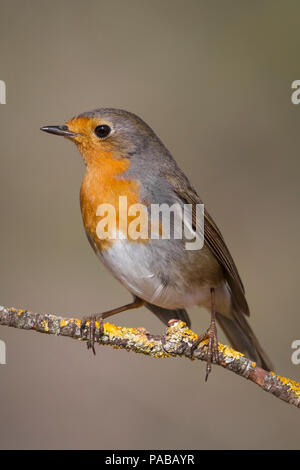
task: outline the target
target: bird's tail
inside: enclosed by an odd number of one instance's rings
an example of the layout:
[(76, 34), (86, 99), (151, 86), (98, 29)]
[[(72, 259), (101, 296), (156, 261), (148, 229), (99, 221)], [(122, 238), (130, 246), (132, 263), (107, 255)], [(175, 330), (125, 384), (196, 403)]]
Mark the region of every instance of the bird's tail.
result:
[(164, 324), (168, 325), (168, 321), (172, 319), (177, 319), (182, 321), (186, 323), (189, 328), (191, 325), (191, 323), (188, 315), (185, 309), (178, 309), (170, 310), (154, 305), (150, 303), (146, 302), (145, 306), (155, 314)]
[(223, 314), (216, 313), (217, 320), (225, 334), (229, 340), (233, 348), (242, 353), (255, 362), (261, 367), (269, 371), (274, 369), (271, 362), (259, 343), (244, 314), (237, 310), (233, 310), (233, 314), (232, 318), (225, 317)]

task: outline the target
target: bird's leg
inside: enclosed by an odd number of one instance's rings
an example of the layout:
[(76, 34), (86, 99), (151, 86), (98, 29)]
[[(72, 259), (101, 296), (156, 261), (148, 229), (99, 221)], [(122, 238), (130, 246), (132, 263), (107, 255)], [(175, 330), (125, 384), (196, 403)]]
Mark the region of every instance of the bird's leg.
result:
[(207, 381), (209, 373), (211, 372), (211, 365), (213, 355), (217, 363), (219, 359), (218, 353), (218, 349), (217, 330), (216, 323), (215, 300), (215, 289), (211, 287), (210, 293), (211, 291), (211, 321), (210, 326), (208, 330), (208, 337), (209, 341), (208, 346), (206, 374), (205, 380)]
[(84, 317), (81, 324), (81, 332), (85, 327), (87, 322), (89, 322), (89, 338), (87, 344), (88, 349), (92, 349), (93, 353), (96, 354), (94, 345), (95, 343), (95, 332), (96, 328), (95, 324), (97, 320), (100, 325), (100, 335), (103, 331), (103, 320), (118, 313), (132, 309), (140, 307), (146, 302), (138, 297), (134, 297), (134, 301), (131, 303), (99, 314), (95, 314), (87, 317)]
[(215, 289), (211, 287), (210, 291), (211, 297), (211, 322), (209, 327), (207, 331), (202, 335), (197, 340), (193, 349), (199, 345), (203, 340), (208, 339), (207, 363), (205, 380), (206, 382), (211, 371), (211, 365), (213, 357), (217, 363), (219, 360), (218, 348), (217, 331), (216, 323), (215, 300)]

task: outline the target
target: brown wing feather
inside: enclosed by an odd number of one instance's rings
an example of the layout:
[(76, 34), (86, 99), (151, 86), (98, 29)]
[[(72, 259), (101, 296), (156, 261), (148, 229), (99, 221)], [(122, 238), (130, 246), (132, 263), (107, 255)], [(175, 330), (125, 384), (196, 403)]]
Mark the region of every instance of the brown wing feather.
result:
[[(249, 315), (249, 308), (245, 296), (245, 290), (236, 266), (219, 229), (213, 219), (205, 209), (204, 214), (205, 218), (204, 223), (204, 238), (205, 242), (219, 262), (223, 266), (226, 280), (231, 290), (234, 307), (241, 311), (246, 315)], [(181, 178), (167, 177), (177, 194), (184, 203), (195, 205), (202, 203), (201, 199), (185, 177), (183, 174)], [(193, 221), (194, 231), (196, 226), (196, 211), (193, 210)]]
[(245, 314), (249, 316), (249, 308), (246, 300), (244, 287), (233, 259), (228, 249), (221, 233), (214, 221), (207, 211), (205, 209), (204, 234), (204, 238), (207, 244), (220, 263), (221, 263), (225, 270), (226, 275), (226, 279), (230, 287), (232, 293), (234, 305)]

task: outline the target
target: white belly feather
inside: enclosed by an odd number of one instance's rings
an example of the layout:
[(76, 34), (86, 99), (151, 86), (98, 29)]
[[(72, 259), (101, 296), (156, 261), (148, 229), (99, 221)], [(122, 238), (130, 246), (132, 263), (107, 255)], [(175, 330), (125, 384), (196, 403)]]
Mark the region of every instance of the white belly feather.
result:
[[(183, 308), (195, 305), (209, 305), (210, 297), (210, 292), (209, 287), (205, 288), (196, 287), (192, 288), (187, 285), (182, 285), (182, 278), (178, 279), (178, 283), (176, 287), (165, 285), (162, 281), (158, 271), (153, 263), (153, 259), (149, 258), (149, 248), (146, 243), (133, 243), (125, 239), (115, 240), (111, 247), (97, 253), (106, 266), (119, 281), (133, 294), (151, 303), (168, 309)], [(176, 277), (176, 272), (171, 274)]]

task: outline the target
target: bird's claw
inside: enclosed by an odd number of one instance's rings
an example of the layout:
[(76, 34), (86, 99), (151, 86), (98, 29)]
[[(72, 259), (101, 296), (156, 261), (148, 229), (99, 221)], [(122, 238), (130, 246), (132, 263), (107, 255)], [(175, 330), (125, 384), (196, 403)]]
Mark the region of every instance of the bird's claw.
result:
[(88, 328), (87, 349), (91, 349), (94, 355), (96, 355), (95, 346), (95, 335), (97, 327), (96, 326), (96, 322), (97, 320), (100, 326), (99, 330), (100, 336), (103, 332), (103, 319), (101, 315), (99, 315), (95, 314), (87, 317), (84, 317), (81, 324), (81, 334), (83, 334), (83, 332), (86, 327)]
[(212, 362), (219, 363), (219, 356), (218, 343), (216, 330), (216, 326), (213, 322), (206, 332), (202, 335), (198, 337), (194, 344), (192, 348), (192, 353), (196, 349), (201, 342), (208, 339), (207, 354), (207, 359), (206, 370), (205, 381), (207, 381), (209, 375), (212, 369)]

